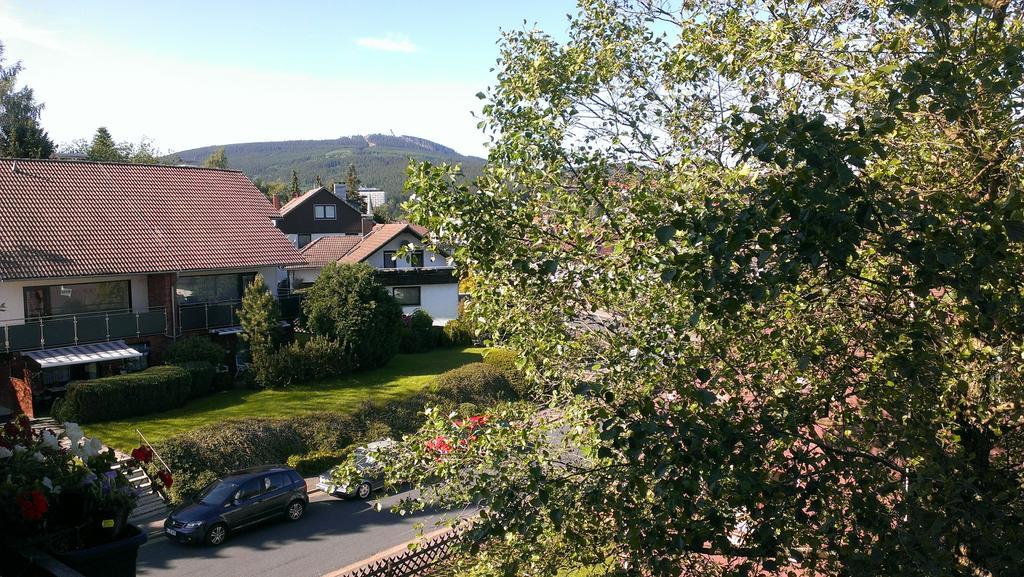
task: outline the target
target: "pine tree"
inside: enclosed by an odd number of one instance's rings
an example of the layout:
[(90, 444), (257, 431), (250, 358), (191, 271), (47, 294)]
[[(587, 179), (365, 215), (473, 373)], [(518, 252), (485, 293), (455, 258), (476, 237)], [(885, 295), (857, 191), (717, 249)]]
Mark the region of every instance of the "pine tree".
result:
[(262, 277), (257, 275), (251, 284), (246, 287), (238, 314), (243, 331), (241, 336), (249, 345), (251, 362), (257, 382), (262, 382), (268, 358), (274, 351), (278, 343), (281, 316), (278, 304), (264, 283)]
[(297, 171), (293, 170), (292, 173), (292, 177), (291, 192), (293, 197), (298, 197), (301, 193), (300, 186)]
[(124, 161), (125, 157), (121, 150), (106, 127), (99, 127), (96, 132), (86, 153), (86, 159), (96, 161)]
[(318, 173), (315, 177), (315, 185), (318, 187), (323, 187), (323, 183), (320, 175)]
[(348, 201), (352, 204), (360, 208), (364, 213), (366, 210), (366, 205), (364, 200), (359, 194), (359, 189), (361, 184), (355, 166), (351, 164), (348, 167), (346, 177), (346, 196)]

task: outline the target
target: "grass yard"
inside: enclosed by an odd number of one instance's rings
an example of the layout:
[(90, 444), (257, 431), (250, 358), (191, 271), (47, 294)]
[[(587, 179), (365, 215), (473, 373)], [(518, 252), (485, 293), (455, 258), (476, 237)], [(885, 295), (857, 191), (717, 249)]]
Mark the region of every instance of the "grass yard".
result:
[(285, 417), (326, 410), (344, 412), (367, 400), (378, 401), (401, 397), (424, 387), (442, 372), (482, 359), (483, 348), (439, 349), (426, 353), (397, 355), (386, 367), (315, 384), (276, 390), (236, 390), (220, 392), (192, 401), (180, 408), (126, 420), (90, 424), (83, 426), (87, 435), (96, 437), (109, 446), (127, 451), (139, 444), (136, 427), (153, 443), (187, 430), (233, 418), (256, 417)]

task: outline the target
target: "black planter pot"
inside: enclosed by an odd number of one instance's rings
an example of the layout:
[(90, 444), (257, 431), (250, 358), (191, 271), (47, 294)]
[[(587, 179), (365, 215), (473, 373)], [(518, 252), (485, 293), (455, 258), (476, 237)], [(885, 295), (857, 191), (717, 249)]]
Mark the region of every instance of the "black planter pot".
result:
[(118, 540), (88, 548), (60, 554), (53, 554), (58, 560), (87, 577), (136, 577), (136, 561), (138, 549), (147, 539), (147, 534), (134, 525), (128, 525), (122, 538)]

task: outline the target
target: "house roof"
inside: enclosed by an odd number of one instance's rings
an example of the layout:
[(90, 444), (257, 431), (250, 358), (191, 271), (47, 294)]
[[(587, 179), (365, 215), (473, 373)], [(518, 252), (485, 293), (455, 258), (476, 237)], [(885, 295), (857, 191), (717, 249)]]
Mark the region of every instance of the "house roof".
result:
[(324, 267), (327, 263), (337, 261), (362, 241), (364, 237), (353, 235), (346, 236), (329, 236), (321, 237), (302, 248), (299, 252), (305, 259), (308, 265), (316, 267)]
[(267, 199), (242, 172), (195, 167), (56, 160), (0, 159), (0, 257), (0, 280), (242, 268), (303, 263), (302, 256), (270, 220), (277, 213)]
[(353, 249), (338, 260), (347, 263), (358, 263), (371, 256), (393, 239), (404, 232), (409, 232), (421, 239), (426, 233), (426, 229), (420, 226), (408, 223), (389, 223), (375, 226)]
[(361, 215), (362, 213), (359, 209), (351, 205), (347, 200), (336, 195), (323, 186), (319, 186), (309, 190), (302, 194), (296, 197), (291, 199), (280, 208), (279, 212), (282, 217), (301, 205), (321, 191), (328, 192), (335, 199), (339, 200), (344, 204)]

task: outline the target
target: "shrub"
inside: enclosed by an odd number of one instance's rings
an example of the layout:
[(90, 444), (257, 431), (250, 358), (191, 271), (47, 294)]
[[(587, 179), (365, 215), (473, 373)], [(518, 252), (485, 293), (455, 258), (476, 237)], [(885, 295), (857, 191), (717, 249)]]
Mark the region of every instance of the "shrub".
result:
[(330, 451), (345, 447), (357, 441), (361, 436), (361, 430), (362, 424), (356, 415), (331, 412), (326, 411), (292, 418), (299, 423), (300, 427), (299, 433), (302, 437), (308, 451)]
[(429, 330), (433, 325), (433, 319), (429, 313), (423, 309), (416, 309), (409, 317), (409, 326), (411, 329), (425, 331)]
[(330, 451), (321, 450), (299, 455), (294, 455), (288, 458), (287, 464), (298, 471), (302, 476), (306, 477), (316, 475), (328, 471), (332, 468), (342, 463), (351, 453), (354, 446), (345, 449)]
[(217, 375), (216, 370), (216, 366), (206, 361), (189, 361), (179, 365), (188, 371), (191, 379), (190, 393), (189, 398), (197, 398), (208, 394), (213, 387), (214, 381)]
[(330, 263), (322, 269), (317, 280), (308, 288), (302, 305), (305, 325), (310, 332), (340, 343), (354, 368), (365, 369), (382, 366), (391, 360), (398, 350), (401, 336), (402, 318), (401, 308), (376, 279), (374, 268), (366, 264), (346, 264)]
[(88, 381), (77, 381), (69, 384), (64, 398), (55, 415), (59, 420), (85, 423), (137, 416), (181, 406), (189, 397), (192, 390), (192, 376), (188, 370), (174, 365), (163, 365), (150, 368), (140, 372), (101, 378)]
[(499, 369), (504, 372), (514, 390), (515, 390), (518, 397), (525, 398), (531, 394), (530, 386), (523, 371), (517, 366), (520, 356), (514, 351), (507, 349), (496, 348), (490, 350), (484, 355), (483, 362)]
[(469, 327), (466, 322), (460, 319), (453, 319), (443, 326), (443, 331), (447, 343), (453, 346), (467, 346), (473, 343), (474, 336), (472, 331)]
[(312, 336), (301, 343), (297, 341), (279, 349), (268, 356), (262, 369), (255, 376), (259, 385), (268, 388), (277, 388), (286, 387), (292, 384), (302, 384), (344, 374), (351, 370), (352, 366), (341, 344), (321, 336)]
[(226, 353), (225, 349), (205, 336), (194, 336), (178, 340), (167, 347), (163, 359), (167, 364), (182, 365), (189, 362), (204, 361), (216, 366), (225, 362)]
[(449, 410), (456, 408), (460, 403), (471, 403), (487, 406), (501, 400), (510, 400), (516, 398), (515, 392), (504, 372), (496, 367), (482, 363), (472, 363), (440, 374), (428, 390), (436, 403)]

